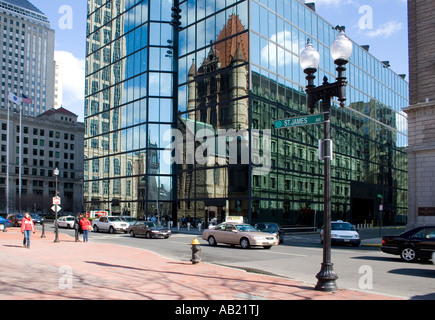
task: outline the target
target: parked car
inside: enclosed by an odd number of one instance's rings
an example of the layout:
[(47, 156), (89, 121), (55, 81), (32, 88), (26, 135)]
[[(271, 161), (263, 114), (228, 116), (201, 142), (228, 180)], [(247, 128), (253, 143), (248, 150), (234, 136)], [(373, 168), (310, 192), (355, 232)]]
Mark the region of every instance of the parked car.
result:
[(13, 227), (20, 227), (21, 225), (21, 221), (24, 216), (25, 215), (17, 214), (10, 214), (5, 218), (9, 220), (10, 220)]
[(204, 240), (208, 241), (209, 245), (214, 246), (220, 243), (235, 245), (240, 245), (242, 248), (246, 249), (252, 246), (262, 246), (267, 249), (269, 249), (274, 245), (278, 245), (278, 240), (276, 236), (272, 234), (259, 231), (259, 230), (248, 224), (242, 223), (232, 223), (224, 222), (211, 229), (205, 229), (202, 236)]
[(58, 227), (62, 228), (66, 228), (70, 229), (74, 228), (74, 222), (75, 218), (72, 216), (65, 216), (58, 218), (57, 223), (58, 221)]
[(274, 234), (278, 239), (279, 243), (283, 243), (285, 234), (284, 231), (278, 223), (265, 222), (261, 222), (254, 225), (255, 228), (263, 232), (268, 233)]
[(138, 222), (138, 219), (134, 217), (128, 216), (120, 216), (121, 220), (122, 220), (130, 224), (130, 226), (136, 224), (134, 223)]
[[(350, 244), (357, 247), (361, 244), (360, 236), (355, 226), (348, 222), (344, 222), (340, 220), (331, 222), (331, 244)], [(323, 243), (323, 227), (320, 233), (321, 243)]]
[(137, 221), (134, 225), (130, 226), (127, 231), (132, 237), (139, 236), (145, 236), (149, 239), (154, 238), (163, 238), (167, 239), (172, 235), (171, 230), (163, 226), (157, 222), (151, 221)]
[(37, 214), (31, 214), (31, 218), (33, 219), (34, 224), (37, 224), (38, 223), (42, 225), (44, 223), (45, 219), (39, 215)]
[(127, 229), (130, 225), (126, 222), (122, 220), (119, 216), (101, 216), (100, 218), (92, 221), (92, 226), (93, 230), (97, 232), (102, 231), (107, 231), (110, 233), (114, 233), (118, 231), (125, 232), (126, 234), (127, 230)]
[(0, 231), (4, 231), (5, 227), (6, 229), (12, 227), (11, 221), (8, 219), (6, 219), (0, 216)]
[(433, 259), (432, 255), (435, 253), (435, 226), (424, 226), (422, 227), (418, 227), (396, 236), (382, 236), (382, 242), (381, 249), (384, 253), (396, 255), (400, 256), (401, 260), (408, 262), (413, 262), (419, 260), (417, 259), (426, 260)]

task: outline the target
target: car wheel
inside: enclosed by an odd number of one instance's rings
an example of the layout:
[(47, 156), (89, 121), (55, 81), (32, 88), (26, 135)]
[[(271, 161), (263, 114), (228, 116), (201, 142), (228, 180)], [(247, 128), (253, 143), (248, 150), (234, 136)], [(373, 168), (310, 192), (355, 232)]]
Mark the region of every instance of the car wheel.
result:
[(114, 228), (111, 226), (109, 229), (109, 233), (114, 234), (115, 232)]
[(208, 242), (210, 246), (216, 246), (217, 244), (217, 243), (214, 237), (212, 236), (211, 235), (208, 239)]
[(269, 249), (273, 246), (264, 246), (263, 245), (264, 249)]
[(417, 254), (414, 248), (407, 246), (409, 247), (406, 247), (402, 248), (400, 255), (401, 259), (404, 261), (409, 262), (413, 262), (417, 260)]
[(247, 238), (243, 238), (240, 240), (240, 244), (243, 249), (247, 249), (250, 248), (250, 244), (248, 239)]
[(99, 232), (99, 229), (97, 225), (96, 224), (93, 228), (95, 232)]
[(131, 237), (135, 237), (134, 231), (132, 230), (131, 229), (130, 234)]
[(146, 233), (146, 237), (147, 239), (151, 239), (151, 234), (148, 230)]

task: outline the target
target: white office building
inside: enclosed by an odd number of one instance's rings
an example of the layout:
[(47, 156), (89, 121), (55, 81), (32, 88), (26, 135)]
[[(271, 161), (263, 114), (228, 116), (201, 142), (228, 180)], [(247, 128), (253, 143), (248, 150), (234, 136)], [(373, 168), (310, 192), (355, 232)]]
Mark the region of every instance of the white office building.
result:
[[(0, 0), (0, 22), (2, 59), (1, 68), (0, 107), (5, 110), (8, 106), (8, 95), (10, 91), (19, 97), (24, 95), (31, 98), (33, 103), (23, 104), (24, 115), (37, 116), (52, 108), (54, 101), (55, 69), (54, 54), (55, 32), (51, 29), (47, 16), (27, 0)], [(11, 108), (17, 108), (12, 103)]]

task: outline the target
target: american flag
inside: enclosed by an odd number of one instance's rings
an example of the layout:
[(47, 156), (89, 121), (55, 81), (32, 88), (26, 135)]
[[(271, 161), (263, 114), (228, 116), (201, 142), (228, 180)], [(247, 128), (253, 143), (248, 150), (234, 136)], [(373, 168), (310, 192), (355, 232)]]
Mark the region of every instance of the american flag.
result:
[(33, 100), (29, 98), (23, 94), (22, 95), (22, 101), (25, 103), (29, 103), (29, 104), (33, 103)]

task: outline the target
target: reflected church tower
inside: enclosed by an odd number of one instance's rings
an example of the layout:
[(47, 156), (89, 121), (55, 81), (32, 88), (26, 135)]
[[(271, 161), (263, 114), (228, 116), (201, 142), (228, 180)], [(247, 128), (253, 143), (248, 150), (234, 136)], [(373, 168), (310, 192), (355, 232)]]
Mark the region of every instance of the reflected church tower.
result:
[[(248, 35), (238, 16), (234, 14), (229, 17), (226, 24), (220, 32), (214, 45), (211, 46), (206, 56), (198, 68), (194, 59), (188, 73), (188, 112), (187, 119), (179, 119), (179, 127), (183, 133), (193, 136), (201, 129), (209, 129), (217, 134), (219, 129), (230, 130), (249, 129), (249, 102), (248, 97), (249, 91), (248, 74)], [(228, 154), (228, 150), (215, 150), (215, 154), (209, 154), (207, 163), (214, 163), (215, 166), (208, 167), (197, 164), (193, 165), (183, 164), (180, 169), (184, 171), (178, 175), (179, 184), (178, 193), (178, 199), (195, 198), (202, 198), (206, 200), (196, 202), (196, 208), (189, 202), (180, 202), (179, 207), (180, 211), (179, 216), (200, 216), (204, 213), (214, 212), (216, 218), (220, 219), (227, 214), (235, 214), (241, 211), (239, 198), (248, 196), (248, 164), (230, 165)], [(247, 130), (242, 138), (247, 141)], [(191, 171), (195, 167), (205, 169)]]

